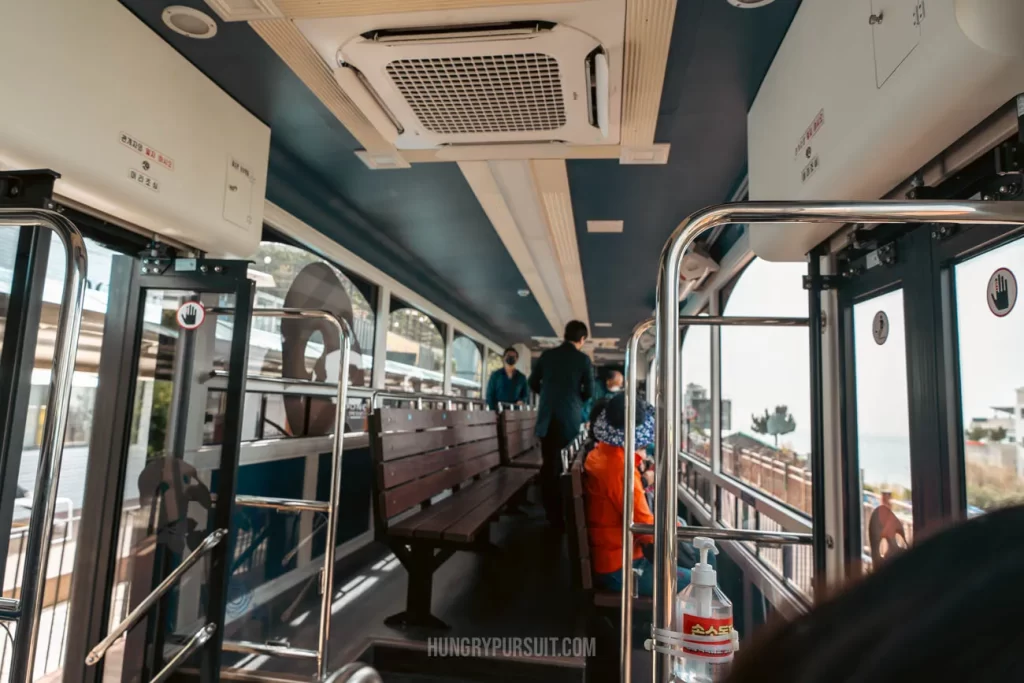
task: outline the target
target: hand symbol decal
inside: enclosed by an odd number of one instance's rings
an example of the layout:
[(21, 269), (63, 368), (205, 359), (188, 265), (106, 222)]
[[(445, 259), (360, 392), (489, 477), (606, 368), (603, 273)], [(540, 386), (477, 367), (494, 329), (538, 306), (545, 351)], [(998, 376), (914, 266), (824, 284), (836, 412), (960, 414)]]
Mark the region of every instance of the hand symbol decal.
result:
[(996, 279), (995, 291), (991, 296), (993, 304), (996, 310), (1003, 311), (1007, 309), (1010, 305), (1009, 298), (1009, 289), (1007, 280), (1004, 275), (999, 275)]

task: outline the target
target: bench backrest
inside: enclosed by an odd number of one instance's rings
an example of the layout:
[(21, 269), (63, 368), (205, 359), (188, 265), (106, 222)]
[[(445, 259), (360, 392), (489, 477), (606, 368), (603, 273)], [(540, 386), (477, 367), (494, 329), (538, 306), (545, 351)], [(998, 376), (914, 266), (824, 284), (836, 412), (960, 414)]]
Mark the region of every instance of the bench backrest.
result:
[(370, 441), (375, 473), (374, 509), (377, 537), (385, 535), (389, 520), (400, 514), (430, 503), (433, 498), (499, 466), (500, 460), (496, 425), (498, 416), (490, 411), (450, 410), (425, 410), (394, 408), (379, 408), (370, 415)]
[(501, 455), (503, 464), (508, 464), (538, 447), (539, 441), (535, 434), (537, 415), (537, 410), (507, 410), (499, 413), (498, 426), (499, 441), (501, 446)]
[(593, 579), (591, 571), (590, 546), (587, 529), (583, 479), (583, 454), (578, 454), (572, 462), (568, 471), (563, 474), (561, 478), (570, 566), (571, 580), (575, 588), (584, 591), (590, 591), (593, 587)]

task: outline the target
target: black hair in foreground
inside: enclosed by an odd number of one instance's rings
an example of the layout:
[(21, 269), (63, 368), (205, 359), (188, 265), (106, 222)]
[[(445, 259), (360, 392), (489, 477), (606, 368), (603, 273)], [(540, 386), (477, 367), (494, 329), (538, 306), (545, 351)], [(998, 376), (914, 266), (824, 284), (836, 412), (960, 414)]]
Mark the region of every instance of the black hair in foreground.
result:
[(1024, 680), (1024, 505), (997, 510), (923, 539), (906, 552), (877, 568), (873, 573), (791, 623), (779, 624), (738, 654), (727, 683), (1000, 683)]

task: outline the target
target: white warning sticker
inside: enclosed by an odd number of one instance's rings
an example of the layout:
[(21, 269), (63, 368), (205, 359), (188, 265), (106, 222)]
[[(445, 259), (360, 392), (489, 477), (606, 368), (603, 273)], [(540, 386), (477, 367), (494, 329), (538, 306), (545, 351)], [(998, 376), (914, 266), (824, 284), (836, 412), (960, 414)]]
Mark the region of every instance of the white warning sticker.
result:
[(998, 317), (1006, 317), (1013, 309), (1017, 299), (1017, 282), (1013, 273), (1007, 268), (998, 268), (990, 277), (986, 291), (987, 302), (991, 312)]
[(200, 327), (205, 320), (206, 314), (204, 306), (198, 302), (186, 302), (178, 308), (176, 315), (177, 323), (182, 329), (189, 330), (194, 330)]

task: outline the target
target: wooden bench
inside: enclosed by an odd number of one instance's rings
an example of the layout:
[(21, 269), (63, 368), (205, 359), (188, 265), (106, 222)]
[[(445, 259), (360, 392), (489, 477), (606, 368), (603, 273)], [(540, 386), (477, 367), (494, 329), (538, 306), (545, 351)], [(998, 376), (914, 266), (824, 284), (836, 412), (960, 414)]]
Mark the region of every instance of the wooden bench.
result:
[(375, 473), (374, 510), (376, 539), (387, 544), (409, 573), (406, 610), (385, 620), (388, 626), (448, 627), (430, 613), (433, 573), (458, 550), (491, 550), (488, 525), (510, 503), (518, 499), (537, 472), (528, 469), (500, 467), (496, 414), (489, 411), (396, 409), (384, 408), (375, 410), (370, 417), (370, 437)]
[[(576, 589), (582, 592), (593, 607), (602, 610), (618, 610), (621, 605), (621, 592), (597, 588), (594, 583), (586, 515), (584, 479), (586, 475), (583, 470), (585, 453), (581, 453), (572, 460), (568, 471), (562, 474), (561, 478), (572, 581)], [(634, 611), (650, 611), (653, 605), (650, 597), (634, 597)], [(633, 577), (629, 574), (627, 580)]]
[(535, 435), (537, 416), (536, 410), (505, 410), (499, 414), (498, 423), (498, 431), (501, 454), (502, 464), (511, 467), (521, 467), (537, 469), (541, 468), (543, 461), (539, 439)]

